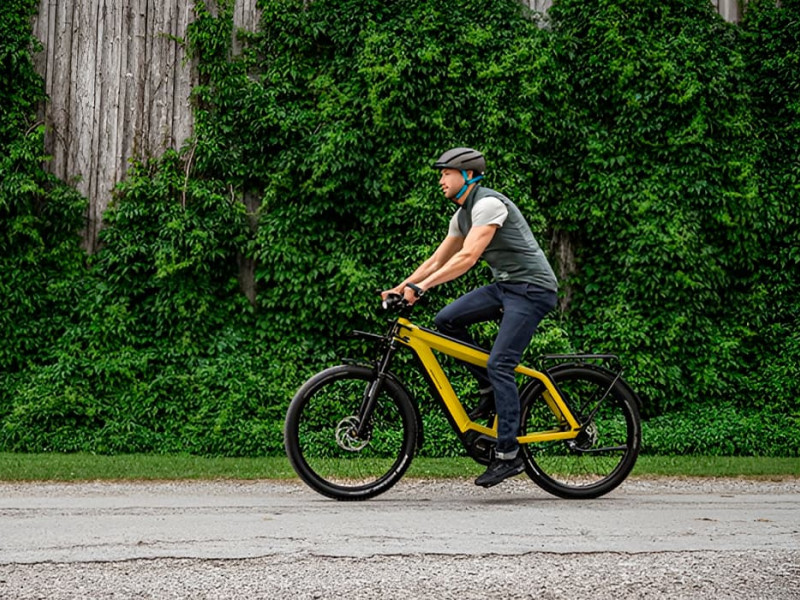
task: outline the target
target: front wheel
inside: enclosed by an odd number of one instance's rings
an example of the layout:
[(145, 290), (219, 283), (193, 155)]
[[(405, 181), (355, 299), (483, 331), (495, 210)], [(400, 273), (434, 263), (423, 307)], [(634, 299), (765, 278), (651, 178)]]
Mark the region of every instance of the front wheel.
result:
[[(549, 374), (583, 428), (576, 439), (524, 445), (522, 449), (528, 475), (543, 489), (559, 497), (583, 499), (599, 497), (613, 490), (628, 476), (636, 461), (641, 443), (641, 424), (637, 401), (630, 389), (611, 372), (595, 366), (570, 364), (557, 367)], [(564, 427), (563, 418), (546, 402), (544, 385), (538, 382), (521, 393), (522, 411), (521, 434), (557, 429)]]
[(298, 391), (291, 402), (287, 414), (284, 431), (285, 448), (291, 464), (300, 478), (318, 493), (339, 500), (359, 500), (373, 497), (387, 490), (401, 478), (410, 464), (416, 448), (418, 429), (414, 405), (405, 390), (391, 377), (386, 378), (377, 397), (367, 434), (362, 437), (358, 437), (359, 410), (370, 387), (375, 384), (375, 374), (371, 368), (354, 365), (340, 365), (323, 371), (309, 379)]

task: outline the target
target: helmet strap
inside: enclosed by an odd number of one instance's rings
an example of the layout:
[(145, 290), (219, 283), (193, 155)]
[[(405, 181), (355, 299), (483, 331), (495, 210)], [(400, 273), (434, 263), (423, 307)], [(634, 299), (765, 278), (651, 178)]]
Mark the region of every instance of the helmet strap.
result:
[(466, 191), (470, 185), (474, 183), (483, 179), (484, 175), (478, 175), (470, 179), (468, 177), (466, 170), (462, 170), (461, 173), (464, 180), (464, 185), (455, 197), (456, 200), (460, 199)]

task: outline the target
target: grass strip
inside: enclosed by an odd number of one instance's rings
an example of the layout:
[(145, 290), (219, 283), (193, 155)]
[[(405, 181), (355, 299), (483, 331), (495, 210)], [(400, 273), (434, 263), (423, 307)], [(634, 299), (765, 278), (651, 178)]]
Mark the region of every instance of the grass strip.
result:
[(86, 453), (64, 454), (24, 454), (0, 453), (0, 481), (62, 481), (117, 480), (248, 479), (287, 479), (295, 476), (286, 457), (262, 458), (227, 458), (184, 455), (94, 455)]
[[(183, 455), (127, 455), (105, 456), (82, 453), (70, 454), (28, 454), (0, 453), (0, 481), (80, 481), (103, 480), (136, 480), (291, 479), (296, 477), (286, 457), (244, 458), (220, 458)], [(800, 458), (677, 456), (640, 456), (632, 476), (647, 477), (731, 477), (783, 479), (800, 477)], [(406, 476), (422, 478), (448, 478), (473, 477), (482, 472), (484, 468), (465, 457), (435, 459), (416, 457)]]

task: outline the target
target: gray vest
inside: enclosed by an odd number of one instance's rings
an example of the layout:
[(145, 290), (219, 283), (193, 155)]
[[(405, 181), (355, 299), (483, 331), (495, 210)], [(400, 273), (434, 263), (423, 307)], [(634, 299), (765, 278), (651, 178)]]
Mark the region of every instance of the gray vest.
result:
[(492, 196), (501, 200), (508, 210), (508, 215), (503, 225), (497, 229), (490, 243), (484, 251), (482, 257), (489, 265), (496, 281), (521, 282), (531, 283), (552, 291), (558, 291), (558, 283), (554, 273), (537, 241), (534, 237), (527, 222), (515, 204), (503, 195), (495, 191), (478, 185), (472, 191), (460, 208), (457, 215), (458, 227), (465, 238), (472, 226), (472, 210), (476, 202), (483, 197)]

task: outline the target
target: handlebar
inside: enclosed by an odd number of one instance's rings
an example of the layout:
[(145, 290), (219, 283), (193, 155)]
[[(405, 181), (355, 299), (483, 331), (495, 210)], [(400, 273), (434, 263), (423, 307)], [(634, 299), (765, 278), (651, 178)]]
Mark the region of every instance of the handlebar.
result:
[[(408, 316), (416, 305), (427, 302), (427, 298), (419, 297), (412, 305), (407, 302), (402, 294), (390, 293), (385, 299), (381, 301), (381, 307), (385, 310), (389, 310)], [(381, 294), (381, 290), (376, 290), (376, 294)]]
[(382, 300), (381, 305), (384, 310), (393, 310), (400, 311), (405, 309), (410, 308), (410, 306), (403, 296), (399, 294), (389, 294), (386, 299)]

